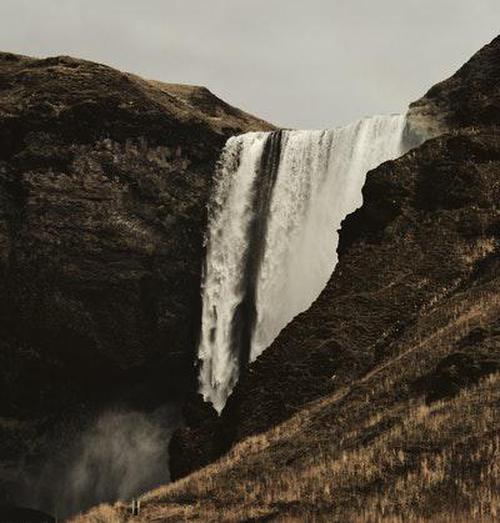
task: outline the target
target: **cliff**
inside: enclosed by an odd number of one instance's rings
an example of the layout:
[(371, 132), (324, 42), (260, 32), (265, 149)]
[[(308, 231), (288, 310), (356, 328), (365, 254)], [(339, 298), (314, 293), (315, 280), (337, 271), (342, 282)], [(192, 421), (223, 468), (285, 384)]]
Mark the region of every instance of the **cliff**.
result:
[[(499, 227), (498, 200), (500, 163), (498, 131), (500, 123), (500, 37), (496, 39), (480, 51), (452, 77), (434, 87), (420, 100), (411, 105), (408, 117), (408, 133), (438, 131), (444, 133), (394, 161), (385, 163), (370, 173), (363, 191), (364, 203), (362, 208), (347, 218), (341, 231), (339, 264), (323, 292), (309, 310), (295, 318), (264, 353), (242, 376), (221, 417), (217, 418), (199, 397), (192, 399), (185, 408), (187, 426), (178, 431), (171, 444), (171, 468), (174, 476), (180, 477), (212, 461), (243, 439), (268, 430), (299, 412), (312, 401), (329, 396), (385, 365), (392, 365), (394, 372), (402, 372), (400, 358), (405, 351), (419, 351), (414, 336), (429, 336), (436, 329), (434, 311), (441, 309), (451, 315), (456, 300), (478, 304), (476, 294), (486, 281), (490, 293), (498, 292)], [(428, 394), (439, 397), (467, 385), (499, 367), (497, 327), (478, 333), (481, 346), (467, 328), (442, 352), (436, 349), (415, 368), (409, 381), (436, 388), (434, 392), (424, 389), (417, 392), (407, 384), (403, 395), (406, 400)]]
[(205, 88), (149, 82), (102, 65), (66, 57), (49, 58), (41, 60), (0, 53), (0, 281), (1, 297), (0, 404), (3, 415), (37, 412), (111, 389), (120, 381), (133, 382), (149, 366), (161, 366), (165, 383), (177, 391), (192, 362), (193, 341), (196, 335), (205, 205), (215, 162), (228, 135), (271, 126), (222, 102)]
[[(204, 88), (149, 81), (102, 65), (67, 57), (37, 59), (0, 52), (0, 356), (0, 458), (3, 463), (14, 461), (17, 450), (40, 454), (35, 448), (62, 415), (71, 417), (66, 409), (116, 398), (156, 405), (184, 394), (191, 385), (196, 334), (198, 326), (200, 275), (204, 256), (202, 242), (205, 226), (205, 207), (215, 163), (228, 136), (246, 131), (272, 129), (271, 125), (226, 104)], [(0, 503), (9, 489), (1, 487)]]

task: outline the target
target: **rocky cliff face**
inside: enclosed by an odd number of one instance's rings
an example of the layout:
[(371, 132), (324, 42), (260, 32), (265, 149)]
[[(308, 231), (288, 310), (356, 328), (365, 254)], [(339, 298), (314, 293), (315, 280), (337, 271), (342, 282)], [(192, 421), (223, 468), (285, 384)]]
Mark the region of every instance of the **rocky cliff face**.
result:
[(229, 106), (203, 88), (151, 82), (96, 64), (63, 56), (41, 60), (0, 53), (0, 329), (0, 408), (3, 416), (30, 415), (114, 391), (120, 383), (134, 384), (154, 368), (166, 396), (184, 390), (190, 373), (196, 336), (205, 203), (210, 190), (211, 174), (222, 145), (229, 135), (272, 126)]
[(498, 87), (500, 79), (500, 69), (498, 65), (498, 57), (500, 44), (499, 36), (488, 45), (484, 47), (465, 64), (450, 78), (435, 85), (427, 92), (425, 96), (411, 104), (408, 113), (408, 130), (409, 139), (414, 135), (427, 138), (435, 136), (454, 129), (480, 127), (486, 125), (497, 125), (500, 118), (500, 93)]
[[(323, 292), (309, 310), (295, 318), (266, 351), (242, 376), (221, 417), (217, 418), (198, 396), (185, 407), (187, 426), (176, 433), (171, 445), (172, 474), (179, 477), (213, 460), (245, 437), (262, 432), (300, 411), (308, 402), (331, 394), (397, 357), (398, 347), (411, 331), (430, 332), (435, 328), (430, 312), (440, 307), (446, 308), (458, 296), (472, 303), (479, 287), (486, 283), (499, 293), (500, 218), (498, 203), (500, 195), (500, 37), (478, 53), (452, 77), (432, 88), (425, 96), (410, 106), (408, 133), (442, 134), (395, 161), (385, 163), (370, 173), (363, 191), (364, 203), (362, 208), (346, 219), (341, 234), (339, 264)], [(499, 368), (497, 331), (496, 327), (484, 330), (477, 339), (463, 335), (465, 341), (449, 344), (443, 361), (422, 364), (435, 368), (411, 379), (423, 387), (418, 394), (446, 395)], [(397, 394), (406, 398), (410, 387), (407, 383)]]
[[(0, 52), (0, 364), (0, 505), (11, 488), (3, 482), (17, 454), (26, 456), (26, 467), (19, 475), (27, 479), (33, 460), (44, 460), (43, 452), (53, 453), (47, 440), (61, 435), (60, 420), (65, 426), (92, 405), (120, 399), (152, 408), (185, 392), (191, 385), (199, 309), (200, 277), (204, 253), (205, 208), (216, 160), (228, 136), (242, 132), (272, 129), (271, 125), (229, 106), (204, 88), (148, 81), (98, 64), (66, 57), (37, 59)], [(74, 427), (68, 439), (75, 439)]]

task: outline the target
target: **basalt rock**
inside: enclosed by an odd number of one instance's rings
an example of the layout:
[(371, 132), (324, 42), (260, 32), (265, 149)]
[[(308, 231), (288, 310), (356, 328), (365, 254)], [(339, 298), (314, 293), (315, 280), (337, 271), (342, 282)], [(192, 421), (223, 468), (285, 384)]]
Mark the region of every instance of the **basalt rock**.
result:
[(410, 144), (422, 138), (434, 137), (445, 132), (466, 127), (480, 127), (486, 125), (496, 125), (500, 120), (500, 93), (498, 87), (500, 80), (500, 68), (498, 64), (500, 49), (500, 37), (497, 37), (477, 53), (450, 78), (435, 85), (420, 99), (411, 104), (409, 108), (407, 122), (406, 137)]

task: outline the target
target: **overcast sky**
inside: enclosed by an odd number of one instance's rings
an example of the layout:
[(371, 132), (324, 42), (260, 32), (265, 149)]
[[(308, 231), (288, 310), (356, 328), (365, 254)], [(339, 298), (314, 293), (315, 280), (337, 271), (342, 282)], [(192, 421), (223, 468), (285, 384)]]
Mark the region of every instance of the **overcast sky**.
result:
[(67, 54), (101, 62), (148, 77), (164, 81), (204, 85), (232, 104), (283, 126), (310, 128), (330, 127), (346, 123), (366, 114), (403, 112), (408, 103), (422, 95), (432, 85), (450, 75), (476, 51), (500, 32), (500, 0), (0, 0), (0, 49), (35, 56)]

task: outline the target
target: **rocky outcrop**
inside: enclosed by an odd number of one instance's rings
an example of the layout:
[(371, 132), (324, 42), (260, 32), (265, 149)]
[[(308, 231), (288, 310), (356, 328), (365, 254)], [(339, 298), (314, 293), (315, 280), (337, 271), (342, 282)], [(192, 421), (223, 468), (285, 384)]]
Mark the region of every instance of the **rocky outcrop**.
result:
[(203, 257), (202, 239), (205, 226), (205, 207), (214, 165), (227, 136), (246, 131), (271, 129), (270, 125), (224, 103), (205, 88), (148, 81), (101, 65), (68, 57), (36, 59), (4, 53), (0, 55), (0, 297), (0, 415), (24, 418), (54, 411), (75, 402), (108, 396), (124, 384), (128, 390), (138, 383), (146, 383), (156, 401), (181, 393), (189, 386), (198, 321), (200, 275)]
[(497, 37), (489, 44), (484, 47), (465, 64), (450, 78), (433, 86), (423, 97), (410, 105), (407, 120), (407, 138), (410, 143), (426, 138), (436, 136), (445, 132), (466, 127), (476, 127), (486, 125), (496, 125), (500, 119), (500, 93), (498, 87), (500, 80), (500, 68), (498, 64), (500, 49), (500, 37)]
[[(199, 397), (191, 399), (185, 410), (187, 426), (178, 431), (171, 444), (171, 469), (175, 477), (182, 476), (213, 460), (247, 436), (265, 431), (299, 411), (310, 401), (327, 396), (394, 358), (396, 346), (412, 329), (422, 332), (436, 328), (428, 313), (459, 295), (467, 302), (485, 282), (499, 292), (500, 256), (500, 216), (497, 203), (500, 197), (500, 104), (500, 37), (477, 54), (451, 78), (431, 89), (424, 98), (411, 105), (409, 119), (414, 131), (429, 132), (430, 127), (445, 134), (428, 141), (396, 161), (387, 162), (370, 173), (363, 191), (364, 203), (362, 208), (347, 218), (341, 232), (339, 264), (323, 292), (310, 309), (294, 319), (262, 356), (244, 372), (220, 418), (215, 416)], [(498, 347), (495, 330), (488, 329), (481, 344), (464, 342), (452, 346), (447, 357), (412, 386), (412, 394), (426, 394), (430, 399), (451, 393), (498, 369)], [(449, 386), (436, 390), (437, 375), (448, 377)], [(477, 369), (466, 379), (467, 368)], [(399, 394), (407, 394), (408, 386)]]

